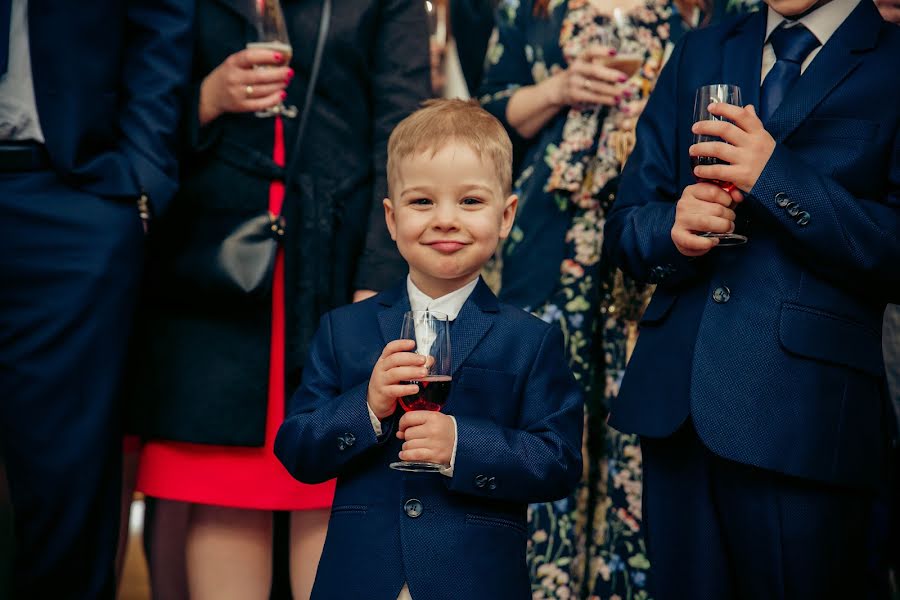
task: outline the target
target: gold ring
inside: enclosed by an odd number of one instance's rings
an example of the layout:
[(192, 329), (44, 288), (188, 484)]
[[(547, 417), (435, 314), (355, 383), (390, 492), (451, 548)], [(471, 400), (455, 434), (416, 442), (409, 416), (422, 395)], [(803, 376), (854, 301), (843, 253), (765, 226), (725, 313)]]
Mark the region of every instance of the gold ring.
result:
[(252, 97), (254, 90), (253, 86), (248, 84), (245, 88), (245, 93), (248, 98)]

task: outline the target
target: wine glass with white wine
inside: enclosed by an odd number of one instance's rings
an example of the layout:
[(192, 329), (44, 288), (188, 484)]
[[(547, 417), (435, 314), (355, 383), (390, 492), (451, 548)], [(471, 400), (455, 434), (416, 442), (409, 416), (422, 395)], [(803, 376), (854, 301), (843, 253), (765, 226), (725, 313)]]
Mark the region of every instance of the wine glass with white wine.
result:
[[(246, 48), (264, 49), (279, 53), (283, 56), (285, 65), (290, 63), (292, 55), (292, 48), (288, 34), (283, 12), (279, 0), (252, 0), (255, 9), (257, 40), (247, 43)], [(282, 101), (279, 104), (255, 113), (257, 117), (270, 117), (280, 114), (292, 118), (296, 116), (297, 110), (295, 106), (286, 106)], [(254, 68), (270, 68), (262, 65)]]

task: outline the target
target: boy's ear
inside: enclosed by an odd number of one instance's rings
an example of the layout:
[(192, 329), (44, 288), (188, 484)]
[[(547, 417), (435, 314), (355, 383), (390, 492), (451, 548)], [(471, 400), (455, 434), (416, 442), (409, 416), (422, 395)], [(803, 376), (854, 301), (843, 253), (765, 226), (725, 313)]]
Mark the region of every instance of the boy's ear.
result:
[(386, 224), (392, 240), (396, 242), (396, 226), (394, 218), (394, 212), (392, 203), (390, 198), (384, 198), (383, 203)]
[(505, 200), (500, 232), (500, 239), (506, 239), (510, 232), (515, 218), (518, 202), (518, 195), (512, 194)]

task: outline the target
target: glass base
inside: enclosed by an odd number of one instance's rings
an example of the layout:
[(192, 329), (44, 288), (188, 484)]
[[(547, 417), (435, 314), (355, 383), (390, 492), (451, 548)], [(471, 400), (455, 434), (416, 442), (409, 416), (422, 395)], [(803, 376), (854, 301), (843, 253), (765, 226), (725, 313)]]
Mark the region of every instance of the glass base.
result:
[(295, 118), (298, 113), (296, 106), (287, 106), (282, 103), (274, 106), (267, 109), (255, 112), (255, 116), (262, 118), (273, 117), (277, 115), (282, 115), (286, 118)]
[(718, 246), (732, 246), (744, 244), (748, 242), (748, 237), (734, 233), (719, 233), (706, 232), (696, 234), (701, 237), (719, 239), (719, 243)]
[(397, 470), (409, 472), (440, 472), (441, 469), (446, 468), (446, 465), (427, 462), (399, 461), (389, 464), (390, 468)]

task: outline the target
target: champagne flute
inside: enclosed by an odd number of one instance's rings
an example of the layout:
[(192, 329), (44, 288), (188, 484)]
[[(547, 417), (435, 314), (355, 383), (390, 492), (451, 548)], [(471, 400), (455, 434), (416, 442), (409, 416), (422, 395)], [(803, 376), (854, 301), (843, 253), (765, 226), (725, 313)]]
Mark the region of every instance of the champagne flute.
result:
[[(440, 411), (448, 398), (451, 387), (451, 361), (449, 319), (446, 314), (425, 310), (423, 311), (408, 311), (404, 316), (400, 339), (413, 339), (417, 343), (414, 352), (426, 357), (425, 365), (429, 372), (426, 376), (417, 380), (401, 382), (405, 384), (417, 384), (419, 389), (416, 393), (397, 399), (404, 411), (421, 410)], [(390, 464), (391, 468), (404, 471), (419, 472), (438, 472), (447, 466), (430, 462), (398, 461)]]
[[(279, 53), (284, 56), (284, 64), (289, 64), (292, 57), (292, 48), (288, 34), (283, 12), (279, 0), (252, 0), (255, 8), (257, 40), (246, 44), (246, 48), (264, 49)], [(282, 101), (277, 105), (255, 113), (257, 117), (271, 117), (280, 114), (293, 119), (298, 112), (295, 106), (286, 106)], [(263, 65), (254, 68), (269, 68)]]
[[(726, 120), (709, 113), (709, 105), (713, 103), (722, 102), (742, 107), (741, 91), (738, 86), (729, 84), (712, 84), (700, 87), (696, 92), (694, 110), (694, 123), (705, 120)], [(703, 237), (720, 239), (719, 246), (741, 245), (749, 240), (746, 236), (735, 233), (725, 233), (701, 232), (696, 235)], [(692, 171), (699, 165), (728, 164), (715, 157), (697, 156), (691, 156)], [(698, 181), (707, 181), (720, 187), (727, 192), (734, 190), (735, 186), (732, 182), (704, 179), (695, 176)], [(719, 137), (697, 134), (693, 134), (693, 144), (710, 141), (721, 141)]]
[(601, 24), (598, 31), (601, 44), (616, 51), (615, 55), (604, 60), (604, 66), (620, 71), (630, 78), (634, 76), (644, 63), (645, 57), (645, 48), (642, 42), (637, 39), (635, 35), (628, 36), (629, 22), (621, 8), (615, 7), (611, 18), (607, 24)]
[(443, 94), (446, 83), (445, 68), (448, 39), (447, 8), (445, 0), (425, 0), (425, 5), (429, 36), (429, 51), (430, 57), (432, 86), (434, 94), (439, 96)]

